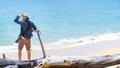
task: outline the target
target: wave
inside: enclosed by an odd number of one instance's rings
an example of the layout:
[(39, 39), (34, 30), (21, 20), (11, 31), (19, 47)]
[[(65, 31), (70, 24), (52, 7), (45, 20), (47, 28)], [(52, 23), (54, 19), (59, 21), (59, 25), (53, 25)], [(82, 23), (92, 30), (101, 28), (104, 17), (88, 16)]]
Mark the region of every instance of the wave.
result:
[[(18, 44), (16, 43), (12, 44), (14, 45), (4, 46), (0, 46), (0, 54), (6, 53), (17, 52), (18, 52)], [(36, 50), (41, 50), (40, 46), (34, 45), (33, 45), (31, 49), (31, 51), (35, 50), (38, 51)], [(23, 51), (26, 51), (26, 48), (24, 46)]]
[[(61, 39), (60, 41), (47, 44), (44, 45), (45, 49), (49, 49), (64, 48), (78, 46), (83, 46), (83, 44), (86, 44), (99, 42), (106, 41), (115, 40), (119, 40), (120, 38), (120, 33), (110, 33), (108, 34), (104, 34), (96, 36), (90, 36), (81, 38), (73, 39)], [(14, 52), (18, 51), (18, 44), (14, 43), (13, 45), (5, 46), (0, 46), (0, 53), (2, 54), (3, 53), (10, 52)], [(41, 49), (40, 46), (36, 45), (32, 45), (32, 48), (30, 49), (35, 50), (40, 50)], [(25, 50), (25, 49), (26, 48), (22, 49)]]
[(103, 34), (96, 36), (92, 36), (84, 37), (76, 39), (63, 39), (57, 42), (52, 43), (48, 44), (46, 44), (46, 45), (48, 49), (61, 48), (71, 47), (78, 46), (82, 46), (83, 44), (87, 44), (92, 43), (106, 41), (115, 40), (119, 40), (120, 38), (120, 33), (109, 33), (107, 34)]

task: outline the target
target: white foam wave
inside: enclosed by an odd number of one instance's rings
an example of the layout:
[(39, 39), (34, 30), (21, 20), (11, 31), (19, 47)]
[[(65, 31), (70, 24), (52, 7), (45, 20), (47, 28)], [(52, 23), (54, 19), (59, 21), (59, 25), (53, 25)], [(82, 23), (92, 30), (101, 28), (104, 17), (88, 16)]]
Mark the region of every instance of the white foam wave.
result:
[(16, 46), (18, 45), (14, 44), (13, 45), (5, 46), (0, 46), (0, 53), (10, 52), (13, 51), (11, 52), (16, 51), (17, 46), (16, 48)]
[[(13, 45), (5, 46), (0, 46), (0, 54), (7, 53), (8, 53), (11, 52), (9, 53), (14, 52), (18, 52), (18, 44), (14, 43)], [(33, 45), (31, 49), (32, 50), (40, 50), (41, 49), (40, 46)], [(26, 51), (25, 47), (24, 46), (23, 51)]]
[[(119, 40), (120, 38), (120, 33), (110, 33), (108, 34), (104, 34), (96, 36), (90, 36), (76, 39), (63, 39), (57, 42), (49, 43), (51, 44), (46, 44), (44, 45), (45, 49), (49, 49), (64, 48), (78, 46), (82, 46), (83, 44), (87, 44), (92, 43), (105, 41), (114, 40)], [(0, 46), (0, 53), (13, 52), (19, 51), (18, 50), (18, 44), (12, 44), (14, 45), (6, 46)], [(42, 48), (40, 46), (36, 45), (32, 45), (32, 50), (39, 50)], [(26, 48), (22, 49), (25, 50), (25, 49)]]
[(57, 42), (56, 42), (49, 44), (46, 45), (48, 49), (61, 48), (69, 47), (78, 46), (85, 44), (87, 44), (92, 43), (105, 41), (116, 40), (120, 39), (120, 33), (110, 33), (108, 34), (104, 34), (96, 36), (90, 36), (76, 39), (63, 39)]

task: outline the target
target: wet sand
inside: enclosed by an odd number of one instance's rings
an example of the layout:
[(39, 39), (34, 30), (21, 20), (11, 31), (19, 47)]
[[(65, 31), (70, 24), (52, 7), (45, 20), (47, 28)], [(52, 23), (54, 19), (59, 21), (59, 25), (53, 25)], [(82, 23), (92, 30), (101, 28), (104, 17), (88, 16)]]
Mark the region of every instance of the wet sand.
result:
[[(119, 54), (120, 52), (120, 40), (108, 40), (106, 41), (94, 42), (87, 44), (78, 45), (72, 46), (68, 47), (70, 46), (67, 46), (60, 48), (47, 49), (47, 48), (45, 49), (46, 51), (47, 56), (83, 56), (87, 57), (100, 56), (106, 55)], [(42, 52), (39, 48), (41, 47), (36, 47), (38, 48), (32, 48), (31, 53), (32, 51), (32, 57), (30, 58), (34, 59), (37, 59), (42, 57)], [(13, 59), (17, 60), (17, 51), (15, 52), (6, 52), (5, 54), (8, 60), (9, 59)], [(22, 59), (25, 60), (27, 60), (27, 54), (24, 48), (23, 53), (23, 55)], [(2, 57), (2, 54), (0, 54), (0, 57)]]

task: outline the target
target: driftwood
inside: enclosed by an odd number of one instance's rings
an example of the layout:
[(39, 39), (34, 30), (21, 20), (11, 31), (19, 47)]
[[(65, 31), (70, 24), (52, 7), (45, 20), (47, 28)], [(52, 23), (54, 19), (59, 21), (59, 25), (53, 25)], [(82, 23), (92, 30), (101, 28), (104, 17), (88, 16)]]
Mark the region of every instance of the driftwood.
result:
[[(10, 66), (10, 68), (34, 68), (36, 65), (37, 67), (37, 60), (33, 60), (32, 59), (31, 64), (27, 64), (29, 63), (26, 61), (22, 61), (22, 64), (20, 65), (17, 64), (17, 60), (13, 60), (5, 59), (0, 59), (0, 68), (4, 68), (5, 67)], [(14, 67), (12, 67), (12, 66), (13, 66)]]
[[(74, 57), (70, 58), (71, 57), (67, 57), (71, 59), (70, 60), (62, 60), (64, 61), (60, 62), (59, 61), (54, 63), (53, 61), (53, 63), (49, 63), (49, 61), (46, 61), (45, 63), (44, 59), (47, 60), (48, 58), (49, 57), (42, 59), (38, 59), (30, 61), (32, 62), (32, 64), (28, 64), (27, 61), (23, 61), (23, 64), (21, 65), (17, 65), (17, 60), (2, 59), (0, 59), (0, 68), (3, 68), (7, 66), (12, 66), (9, 68), (33, 68), (37, 66), (40, 67), (37, 65), (41, 64), (42, 68), (105, 68), (106, 67), (115, 65), (120, 64), (120, 54), (116, 54), (118, 55), (109, 55), (98, 57), (90, 57), (89, 59), (85, 59), (77, 58), (77, 60), (72, 59)], [(56, 58), (59, 59), (61, 58)], [(49, 59), (50, 61), (50, 58)], [(51, 60), (52, 62), (52, 59)], [(39, 61), (41, 62), (38, 62)]]
[[(31, 60), (31, 64), (27, 64), (29, 63), (26, 61), (22, 61), (22, 64), (20, 65), (17, 64), (18, 61), (16, 60), (6, 59), (5, 53), (4, 55), (3, 53), (3, 58), (0, 59), (0, 68), (3, 68), (8, 66), (8, 68), (34, 68), (36, 65), (37, 67), (38, 62), (37, 64), (37, 59), (35, 60)], [(10, 66), (11, 67), (9, 67), (9, 66)]]
[(120, 55), (111, 55), (113, 56), (109, 55), (105, 55), (107, 56), (97, 57), (93, 57), (89, 59), (91, 60), (79, 60), (73, 61), (75, 60), (69, 60), (61, 62), (53, 63), (47, 63), (42, 66), (42, 68), (103, 68), (115, 65), (120, 64)]

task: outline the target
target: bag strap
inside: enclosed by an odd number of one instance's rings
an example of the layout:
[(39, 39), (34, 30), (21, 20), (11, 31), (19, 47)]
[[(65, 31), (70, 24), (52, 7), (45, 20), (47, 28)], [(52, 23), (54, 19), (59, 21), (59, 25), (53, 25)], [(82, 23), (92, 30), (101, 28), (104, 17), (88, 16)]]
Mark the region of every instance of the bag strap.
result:
[(26, 33), (30, 27), (31, 26), (31, 22), (29, 22), (29, 26), (27, 28), (23, 34), (22, 32), (22, 36), (26, 34)]

